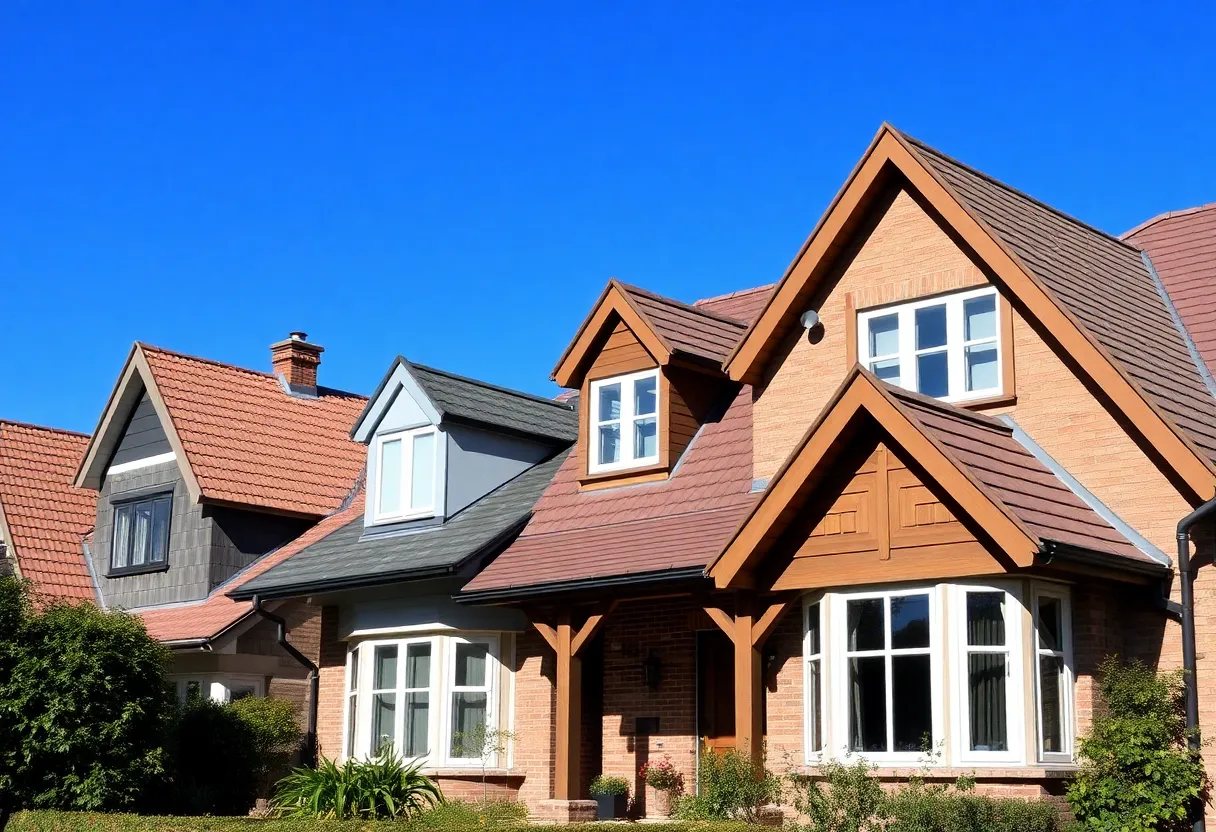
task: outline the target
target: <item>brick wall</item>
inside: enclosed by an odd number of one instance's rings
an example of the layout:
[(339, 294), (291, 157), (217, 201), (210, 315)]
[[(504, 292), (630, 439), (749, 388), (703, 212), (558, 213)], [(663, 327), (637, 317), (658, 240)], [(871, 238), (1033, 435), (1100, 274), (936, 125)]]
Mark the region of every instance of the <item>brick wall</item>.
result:
[(320, 756), (332, 759), (340, 758), (342, 750), (343, 718), (345, 687), (346, 644), (339, 639), (339, 616), (337, 606), (322, 607), (320, 619), (319, 674), (318, 743)]
[(516, 637), (514, 695), (515, 699), (514, 730), (516, 737), (512, 751), (513, 767), (524, 775), (518, 797), (531, 807), (552, 796), (554, 759), (554, 719), (556, 704), (555, 671), (555, 657), (552, 650), (533, 629)]

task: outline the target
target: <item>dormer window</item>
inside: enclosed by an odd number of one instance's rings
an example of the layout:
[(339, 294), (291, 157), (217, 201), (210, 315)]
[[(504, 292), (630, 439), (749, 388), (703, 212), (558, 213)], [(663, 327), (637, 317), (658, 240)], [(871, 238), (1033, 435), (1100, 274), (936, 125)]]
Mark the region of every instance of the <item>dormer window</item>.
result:
[(862, 365), (886, 382), (939, 399), (954, 402), (993, 397), (1003, 393), (1002, 351), (1010, 346), (1002, 344), (1001, 304), (994, 288), (985, 288), (859, 312), (857, 354)]
[(375, 521), (382, 522), (413, 519), (432, 516), (435, 511), (435, 477), (438, 440), (436, 428), (429, 427), (381, 435), (376, 438), (376, 468)]
[(589, 456), (589, 473), (604, 473), (659, 463), (659, 373), (656, 369), (590, 382), (590, 426), (591, 452)]

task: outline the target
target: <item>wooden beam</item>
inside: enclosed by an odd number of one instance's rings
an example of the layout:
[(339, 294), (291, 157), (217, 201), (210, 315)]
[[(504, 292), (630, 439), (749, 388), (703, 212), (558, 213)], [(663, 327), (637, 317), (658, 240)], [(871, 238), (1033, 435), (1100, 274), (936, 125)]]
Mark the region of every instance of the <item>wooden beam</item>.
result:
[(573, 641), (575, 634), (567, 611), (558, 625), (556, 633), (557, 649), (557, 686), (554, 789), (554, 798), (560, 800), (572, 800), (581, 798), (580, 770), (581, 726), (581, 660), (574, 654)]
[(616, 607), (619, 602), (614, 600), (600, 611), (589, 616), (573, 637), (571, 646), (572, 654), (577, 656), (585, 645), (599, 630), (607, 617)]
[(733, 640), (735, 636), (735, 622), (733, 617), (720, 608), (707, 605), (704, 607), (705, 611), (716, 625)]
[(763, 753), (762, 698), (762, 661), (760, 652), (753, 642), (753, 633), (757, 622), (754, 613), (754, 599), (750, 593), (740, 593), (736, 600), (735, 633), (734, 640), (735, 650), (736, 747), (740, 754), (750, 757), (757, 765), (761, 762)]
[(555, 652), (558, 650), (557, 634), (555, 629), (550, 625), (534, 620), (532, 622), (533, 626)]
[(792, 599), (785, 599), (770, 604), (754, 623), (750, 635), (751, 646), (757, 649), (762, 648), (764, 643), (783, 616), (792, 604)]

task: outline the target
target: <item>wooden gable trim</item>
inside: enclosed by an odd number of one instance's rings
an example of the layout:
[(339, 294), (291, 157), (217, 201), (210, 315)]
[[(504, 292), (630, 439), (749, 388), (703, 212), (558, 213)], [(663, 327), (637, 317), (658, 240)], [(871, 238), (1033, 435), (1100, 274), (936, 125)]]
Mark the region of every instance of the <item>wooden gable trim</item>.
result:
[(101, 467), (105, 462), (100, 455), (103, 448), (112, 449), (112, 443), (107, 442), (114, 431), (121, 430), (128, 414), (126, 408), (120, 407), (132, 384), (139, 382), (146, 391), (168, 440), (192, 501), (198, 503), (202, 498), (201, 487), (191, 467), (167, 406), (159, 390), (141, 344), (136, 342), (125, 364), (119, 380), (111, 394), (99, 423), (90, 440), (80, 464), (73, 484), (80, 488), (100, 489), (105, 473)]
[(718, 588), (745, 586), (750, 582), (750, 569), (764, 552), (766, 539), (785, 511), (790, 508), (805, 483), (820, 470), (822, 461), (850, 423), (863, 410), (873, 417), (898, 445), (923, 468), (929, 477), (948, 493), (1018, 567), (1032, 566), (1038, 548), (1038, 539), (985, 486), (959, 465), (942, 445), (907, 417), (892, 397), (867, 372), (856, 366), (771, 482), (765, 493), (706, 572)]
[(1216, 490), (1216, 467), (1148, 397), (1107, 352), (1001, 240), (923, 160), (919, 154), (892, 126), (884, 125), (792, 263), (762, 311), (723, 364), (732, 380), (755, 384), (761, 379), (767, 354), (789, 316), (798, 312), (796, 305), (822, 279), (839, 244), (885, 179), (884, 172), (893, 170), (901, 174), (999, 279), (1001, 283), (1056, 340), (1098, 389), (1099, 387), (1190, 491), (1192, 500), (1208, 499)]
[(587, 365), (592, 358), (592, 353), (605, 328), (611, 325), (614, 315), (628, 327), (660, 366), (665, 366), (671, 360), (673, 349), (650, 325), (643, 314), (632, 304), (627, 293), (614, 278), (608, 284), (593, 308), (566, 349), (550, 377), (563, 388), (580, 387), (584, 379)]

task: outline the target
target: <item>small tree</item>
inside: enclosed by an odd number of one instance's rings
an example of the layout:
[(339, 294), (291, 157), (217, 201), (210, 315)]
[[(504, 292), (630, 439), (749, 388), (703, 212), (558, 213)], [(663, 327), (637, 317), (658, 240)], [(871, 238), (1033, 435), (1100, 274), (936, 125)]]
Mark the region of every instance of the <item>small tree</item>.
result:
[(1112, 656), (1099, 667), (1101, 705), (1088, 735), (1079, 740), (1080, 771), (1068, 788), (1067, 798), (1078, 821), (1094, 832), (1136, 832), (1151, 830), (1181, 830), (1188, 826), (1189, 813), (1199, 807), (1206, 791), (1207, 782), (1199, 752), (1188, 748), (1183, 701), (1183, 676), (1181, 672), (1158, 674), (1137, 662), (1125, 666)]
[(293, 755), (299, 750), (303, 734), (299, 725), (295, 706), (288, 700), (276, 698), (262, 698), (249, 696), (237, 701), (229, 706), (233, 712), (244, 724), (248, 730), (252, 741), (259, 797), (269, 797), (273, 783), (289, 771)]
[(513, 732), (503, 729), (492, 730), (483, 723), (468, 732), (457, 732), (454, 737), (456, 752), (460, 758), (479, 759), (482, 773), (483, 803), (488, 799), (487, 772), (490, 761), (506, 753), (515, 736)]
[(35, 610), (30, 603), (27, 586), (13, 578), (0, 578), (0, 677), (0, 785), (10, 806), (83, 810), (114, 810), (135, 808), (162, 771), (161, 739), (171, 705), (164, 681), (169, 652), (147, 634), (140, 618), (124, 613), (101, 610), (91, 603), (51, 602)]

